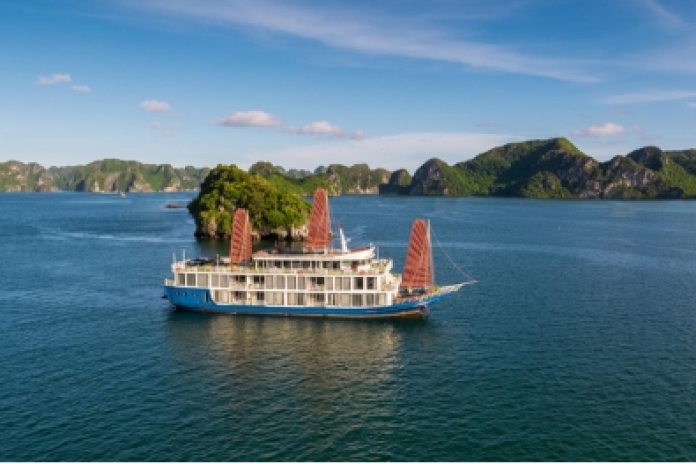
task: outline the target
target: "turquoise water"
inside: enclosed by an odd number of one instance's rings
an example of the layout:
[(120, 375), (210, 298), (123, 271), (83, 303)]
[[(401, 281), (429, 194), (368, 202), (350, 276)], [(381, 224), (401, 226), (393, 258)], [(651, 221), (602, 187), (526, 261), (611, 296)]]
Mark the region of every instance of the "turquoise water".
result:
[[(66, 194), (0, 194), (0, 377), (0, 460), (696, 460), (696, 202), (568, 202), (492, 199), (348, 197), (332, 199), (332, 212), (357, 246), (372, 241), (401, 268), (411, 221), (417, 216), (429, 218), (442, 250), (481, 282), (434, 307), (430, 320), (410, 322), (301, 320), (191, 314), (172, 311), (160, 294), (174, 252), (210, 256), (228, 251), (224, 244), (194, 242), (192, 221), (185, 210), (165, 210), (166, 202), (188, 200), (185, 194), (131, 195), (124, 199), (108, 195)], [(444, 284), (463, 280), (436, 245), (437, 279)]]

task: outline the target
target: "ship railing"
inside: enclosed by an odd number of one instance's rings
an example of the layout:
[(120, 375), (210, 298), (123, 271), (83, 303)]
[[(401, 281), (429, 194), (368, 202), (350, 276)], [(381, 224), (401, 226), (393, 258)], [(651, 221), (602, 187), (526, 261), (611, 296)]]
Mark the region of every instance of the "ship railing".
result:
[(267, 268), (253, 268), (222, 266), (180, 266), (175, 268), (176, 272), (180, 273), (184, 272), (189, 273), (230, 273), (242, 271), (247, 274), (271, 274), (276, 275), (280, 274), (289, 275), (297, 274), (300, 275), (304, 274), (313, 275), (350, 275), (354, 276), (367, 275), (373, 276), (385, 274), (385, 267), (376, 267), (366, 270), (353, 270), (319, 269), (315, 268), (303, 269)]

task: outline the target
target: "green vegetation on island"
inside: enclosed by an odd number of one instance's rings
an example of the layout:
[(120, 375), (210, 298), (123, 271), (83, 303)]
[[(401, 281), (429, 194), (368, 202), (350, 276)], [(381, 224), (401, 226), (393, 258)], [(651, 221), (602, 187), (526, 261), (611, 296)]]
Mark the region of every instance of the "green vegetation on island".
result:
[(350, 167), (338, 164), (332, 164), (327, 167), (320, 166), (312, 173), (303, 170), (304, 176), (288, 176), (286, 172), (301, 172), (296, 170), (285, 171), (282, 167), (275, 166), (271, 163), (260, 161), (250, 167), (249, 173), (262, 176), (278, 187), (305, 196), (311, 196), (317, 188), (321, 187), (327, 190), (328, 194), (333, 196), (345, 194), (378, 194), (380, 186), (388, 181), (390, 172), (382, 168), (372, 169), (366, 164), (357, 164)]
[(300, 239), (306, 235), (306, 226), (311, 208), (310, 204), (294, 191), (283, 187), (263, 176), (258, 167), (253, 174), (245, 172), (234, 165), (219, 165), (209, 173), (202, 185), (198, 196), (188, 204), (188, 209), (196, 223), (195, 236), (203, 238), (228, 238), (231, 234), (234, 211), (240, 207), (248, 210), (254, 234), (259, 237), (270, 237)]
[(451, 166), (439, 159), (431, 159), (417, 170), (406, 193), (412, 195), (437, 195), (460, 196), (466, 195), (547, 198), (646, 199), (653, 198), (688, 198), (696, 196), (696, 150), (666, 152), (654, 147), (647, 147), (625, 156), (617, 156), (609, 161), (601, 163), (584, 154), (565, 138), (555, 138), (508, 144), (492, 149), (469, 160)]

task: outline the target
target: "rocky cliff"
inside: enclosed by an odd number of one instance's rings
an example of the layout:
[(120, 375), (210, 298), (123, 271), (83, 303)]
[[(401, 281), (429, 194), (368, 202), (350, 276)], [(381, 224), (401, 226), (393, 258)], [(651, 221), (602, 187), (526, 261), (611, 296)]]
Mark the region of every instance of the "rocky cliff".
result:
[(57, 190), (54, 177), (51, 173), (42, 166), (36, 163), (30, 163), (26, 164), (18, 161), (11, 160), (0, 164), (0, 191), (23, 191), (28, 192), (53, 191)]

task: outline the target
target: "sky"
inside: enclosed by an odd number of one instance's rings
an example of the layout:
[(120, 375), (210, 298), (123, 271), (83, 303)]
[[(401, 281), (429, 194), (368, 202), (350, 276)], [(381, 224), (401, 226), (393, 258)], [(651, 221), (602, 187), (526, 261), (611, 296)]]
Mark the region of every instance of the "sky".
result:
[(566, 137), (583, 151), (601, 162), (649, 144), (671, 149), (696, 148), (696, 0), (382, 0), (378, 2), (361, 0), (286, 1), (262, 0), (9, 0), (0, 2), (0, 162), (12, 159), (52, 166), (85, 164), (98, 159), (114, 158), (197, 167), (233, 164), (246, 168), (260, 159), (288, 168), (311, 169), (333, 163), (414, 170), (432, 156), (456, 164), (496, 146), (522, 140)]

